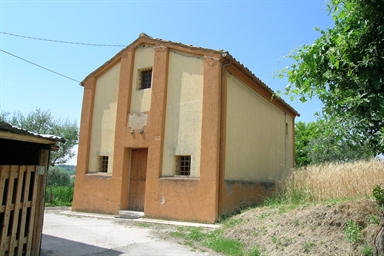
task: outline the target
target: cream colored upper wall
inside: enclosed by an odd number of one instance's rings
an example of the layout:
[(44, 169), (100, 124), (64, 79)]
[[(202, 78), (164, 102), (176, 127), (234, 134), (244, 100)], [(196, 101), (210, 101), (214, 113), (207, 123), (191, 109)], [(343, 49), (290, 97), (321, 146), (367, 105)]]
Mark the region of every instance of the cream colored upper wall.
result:
[[(292, 131), (290, 124), (292, 124), (292, 118), (281, 110), (269, 102), (232, 75), (227, 74), (227, 105), (226, 128), (225, 169), (225, 180), (261, 181), (271, 179), (278, 179), (290, 169), (292, 165)], [(286, 124), (289, 119), (288, 126), (290, 131), (287, 137), (286, 133)]]
[(200, 173), (200, 157), (202, 117), (203, 81), (203, 76), (204, 64), (203, 60), (195, 57), (184, 56), (170, 51), (169, 65), (166, 114), (165, 124), (162, 176), (170, 176), (174, 175), (176, 170), (175, 161), (175, 155), (191, 155), (191, 177), (199, 177)]
[(108, 156), (108, 173), (112, 173), (113, 159), (114, 143), (115, 129), (118, 91), (120, 71), (120, 64), (119, 62), (98, 78), (97, 77), (93, 114), (91, 133), (90, 158), (89, 161), (89, 172), (99, 172), (99, 156)]
[(150, 110), (151, 97), (151, 93), (152, 89), (150, 88), (142, 90), (139, 90), (139, 76), (140, 70), (146, 68), (153, 67), (154, 59), (154, 51), (153, 47), (149, 46), (144, 46), (136, 49), (135, 54), (134, 67), (132, 88), (131, 101), (130, 112), (146, 112)]
[(293, 129), (294, 122), (294, 118), (293, 118), (287, 114), (286, 117), (287, 129), (288, 127), (288, 133), (286, 137), (286, 148), (287, 156), (286, 154), (287, 160), (286, 158), (287, 166), (290, 170), (291, 169), (294, 167), (294, 151), (293, 139), (294, 133)]

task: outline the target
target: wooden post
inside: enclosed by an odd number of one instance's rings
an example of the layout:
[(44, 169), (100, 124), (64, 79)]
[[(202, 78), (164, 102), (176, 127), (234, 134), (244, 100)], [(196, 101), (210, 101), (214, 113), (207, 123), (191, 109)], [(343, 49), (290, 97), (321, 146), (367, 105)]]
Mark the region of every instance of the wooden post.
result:
[(45, 197), (46, 181), (48, 170), (49, 157), (50, 151), (48, 150), (40, 150), (39, 165), (45, 167), (44, 175), (40, 175), (36, 174), (38, 176), (36, 204), (35, 219), (34, 218), (33, 242), (31, 246), (31, 255), (40, 255), (41, 240), (42, 236), (43, 220), (44, 213)]
[[(3, 223), (0, 223), (1, 227), (0, 232), (0, 255), (5, 255), (5, 252), (8, 251), (7, 240), (7, 235), (9, 222), (10, 208), (11, 201), (12, 197), (12, 193), (8, 192), (10, 191), (9, 187), (11, 186), (9, 180), (10, 180), (12, 175), (11, 172), (11, 166), (0, 166), (1, 167), (0, 180), (0, 196), (1, 204), (3, 199), (4, 195), (8, 195), (6, 199), (5, 205), (1, 205), (1, 209), (1, 214), (3, 214)], [(8, 182), (7, 185), (6, 187), (6, 182)], [(13, 185), (12, 188), (13, 190)]]
[[(21, 208), (22, 210), (22, 205), (21, 201), (24, 175), (26, 171), (26, 166), (15, 166), (18, 170), (18, 182), (17, 186), (16, 199), (14, 205), (14, 213), (12, 227), (12, 231), (10, 239), (10, 244), (9, 248), (10, 252), (9, 255), (12, 255), (13, 252), (15, 247), (17, 247), (17, 245), (16, 241), (22, 238), (18, 238), (16, 237), (18, 232), (17, 233), (19, 222), (19, 215)], [(22, 247), (17, 249), (22, 251)]]
[(51, 205), (53, 201), (53, 197), (52, 186), (50, 186), (50, 192), (49, 199), (49, 203), (51, 203)]

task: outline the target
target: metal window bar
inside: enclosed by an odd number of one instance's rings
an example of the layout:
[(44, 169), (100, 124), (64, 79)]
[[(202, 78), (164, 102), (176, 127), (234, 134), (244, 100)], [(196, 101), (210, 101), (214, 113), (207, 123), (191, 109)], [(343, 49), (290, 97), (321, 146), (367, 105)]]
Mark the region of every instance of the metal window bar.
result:
[(145, 69), (147, 70), (142, 70), (140, 73), (140, 90), (151, 88), (152, 70), (153, 69)]
[(178, 156), (178, 175), (189, 176), (190, 176), (191, 162), (191, 156)]
[(102, 156), (101, 159), (101, 166), (100, 171), (103, 172), (107, 172), (108, 170), (108, 156)]

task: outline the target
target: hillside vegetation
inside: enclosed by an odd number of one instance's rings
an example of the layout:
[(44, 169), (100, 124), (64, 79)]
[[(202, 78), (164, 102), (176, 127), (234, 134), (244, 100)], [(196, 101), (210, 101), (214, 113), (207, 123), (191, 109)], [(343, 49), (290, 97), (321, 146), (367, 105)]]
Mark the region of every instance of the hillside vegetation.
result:
[(68, 173), (68, 175), (72, 176), (76, 174), (76, 166), (74, 165), (58, 165), (57, 167), (59, 168), (61, 172)]
[[(226, 255), (373, 255), (373, 240), (381, 218), (381, 211), (372, 195), (373, 189), (379, 184), (384, 184), (384, 160), (371, 160), (352, 163), (338, 164), (331, 164), (320, 166), (314, 166), (294, 171), (281, 185), (279, 193), (265, 202), (264, 206), (252, 207), (222, 221), (222, 228), (213, 232), (200, 229), (184, 230), (171, 234), (175, 237), (183, 237), (185, 243), (200, 249), (206, 247), (213, 251)], [(217, 248), (217, 244), (223, 244)]]

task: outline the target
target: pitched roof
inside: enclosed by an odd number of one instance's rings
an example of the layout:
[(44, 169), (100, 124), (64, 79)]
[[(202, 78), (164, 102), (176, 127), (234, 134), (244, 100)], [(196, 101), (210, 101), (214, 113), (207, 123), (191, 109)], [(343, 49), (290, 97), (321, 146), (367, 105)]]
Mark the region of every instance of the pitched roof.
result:
[(138, 46), (138, 44), (144, 44), (140, 41), (151, 41), (152, 43), (159, 42), (163, 42), (168, 45), (176, 47), (187, 48), (193, 50), (205, 51), (218, 54), (224, 59), (225, 59), (230, 63), (238, 68), (258, 84), (258, 85), (275, 99), (297, 116), (301, 115), (291, 106), (281, 98), (277, 96), (273, 90), (269, 87), (261, 80), (250, 70), (241, 63), (235, 58), (231, 55), (230, 55), (228, 51), (222, 50), (216, 50), (179, 43), (174, 42), (157, 38), (153, 38), (144, 33), (141, 33), (138, 38), (129, 45), (116, 54), (116, 55), (106, 62), (101, 66), (94, 71), (89, 74), (80, 84), (82, 85), (84, 81), (93, 75), (97, 73), (105, 67), (112, 63), (121, 56), (124, 51), (130, 47), (134, 46)]
[(2, 121), (0, 121), (0, 138), (16, 140), (29, 142), (36, 143), (47, 144), (56, 145), (58, 141), (59, 142), (65, 142), (65, 139), (61, 137), (53, 135), (49, 135), (41, 134), (29, 131), (12, 125), (6, 122)]

